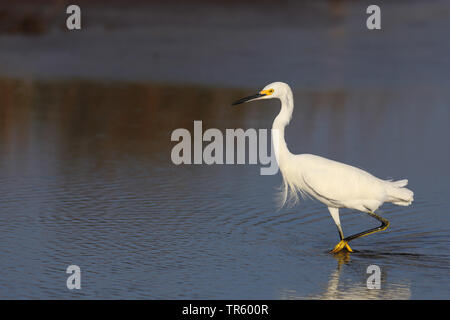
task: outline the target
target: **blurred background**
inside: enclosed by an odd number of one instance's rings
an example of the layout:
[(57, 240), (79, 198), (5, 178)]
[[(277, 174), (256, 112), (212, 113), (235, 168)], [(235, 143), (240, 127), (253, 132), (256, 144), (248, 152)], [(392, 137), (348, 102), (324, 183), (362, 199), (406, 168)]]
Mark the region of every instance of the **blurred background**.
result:
[[(449, 130), (450, 75), (450, 5), (448, 1), (380, 1), (382, 30), (368, 30), (366, 25), (368, 1), (333, 0), (325, 1), (75, 1), (0, 1), (0, 235), (0, 298), (181, 299), (449, 299), (450, 243)], [(275, 81), (288, 82), (294, 90), (295, 107), (293, 118), (285, 136), (292, 153), (313, 153), (363, 168), (383, 179), (408, 178), (416, 200), (410, 207), (383, 206), (378, 212), (392, 222), (389, 230), (354, 241), (355, 254), (333, 256), (327, 253), (339, 239), (326, 207), (308, 199), (296, 207), (279, 209), (275, 200), (281, 176), (259, 176), (259, 165), (174, 165), (170, 159), (172, 131), (181, 127), (193, 132), (193, 120), (203, 120), (203, 130), (210, 128), (269, 128), (279, 109), (277, 101), (263, 101), (232, 108), (230, 103)], [(341, 219), (346, 236), (370, 228), (377, 222), (361, 213), (343, 209)], [(72, 264), (81, 266), (82, 290), (67, 290), (65, 269)], [(66, 7), (72, 3), (81, 7), (81, 30), (68, 31), (66, 27)], [(382, 289), (366, 289), (366, 268), (374, 263), (382, 269)]]

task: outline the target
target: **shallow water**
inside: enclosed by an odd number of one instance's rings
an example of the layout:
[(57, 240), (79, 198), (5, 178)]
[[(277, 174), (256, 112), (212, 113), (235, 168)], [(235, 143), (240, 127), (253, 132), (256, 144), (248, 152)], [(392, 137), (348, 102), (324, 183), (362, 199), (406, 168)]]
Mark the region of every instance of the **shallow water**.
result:
[[(448, 0), (390, 2), (382, 5), (382, 31), (369, 31), (365, 27), (367, 1), (283, 1), (283, 5), (267, 7), (242, 2), (153, 3), (122, 5), (83, 4), (83, 29), (78, 32), (65, 32), (58, 4), (9, 4), (0, 9), (3, 20), (0, 30), (0, 298), (96, 298), (287, 299), (449, 299), (450, 241), (450, 210), (449, 87), (450, 42), (446, 41), (450, 14)], [(387, 231), (352, 241), (353, 254), (331, 256), (328, 252), (339, 240), (336, 228), (325, 206), (307, 199), (294, 208), (277, 209), (276, 197), (281, 181), (280, 175), (260, 176), (260, 165), (173, 165), (170, 156), (174, 143), (169, 140), (174, 129), (187, 128), (192, 134), (194, 121), (202, 119), (204, 131), (208, 128), (269, 128), (280, 107), (272, 100), (231, 108), (230, 103), (277, 79), (293, 85), (296, 108), (285, 138), (292, 153), (313, 153), (363, 168), (381, 178), (409, 179), (409, 186), (415, 193), (415, 201), (409, 208), (385, 204), (378, 212), (392, 223)], [(358, 211), (342, 210), (341, 219), (346, 236), (376, 226), (377, 222)], [(3, 33), (4, 27), (18, 22), (32, 10), (44, 30), (40, 34)], [(66, 268), (74, 263), (82, 269), (81, 291), (66, 289)], [(367, 290), (368, 265), (379, 265), (382, 274), (380, 290)]]
[[(313, 153), (361, 167), (381, 178), (408, 178), (416, 199), (410, 208), (385, 204), (378, 212), (392, 223), (387, 231), (356, 240), (351, 244), (356, 253), (332, 256), (326, 252), (339, 240), (336, 228), (326, 208), (319, 203), (307, 199), (295, 207), (278, 210), (275, 199), (281, 176), (260, 176), (259, 165), (174, 165), (169, 156), (174, 143), (169, 140), (172, 130), (184, 127), (193, 132), (193, 120), (203, 120), (203, 128), (269, 128), (279, 108), (276, 101), (263, 101), (232, 108), (229, 103), (251, 92), (228, 89), (79, 81), (59, 82), (0, 80), (0, 235), (0, 298), (107, 298), (278, 299), (341, 298), (420, 299), (449, 298), (450, 226), (449, 150), (446, 139), (450, 136), (449, 91), (438, 87), (407, 87), (403, 89), (373, 89), (307, 90), (294, 88), (295, 108), (293, 119), (286, 132), (286, 139), (292, 153)], [(372, 227), (377, 223), (363, 213), (344, 210), (340, 217), (346, 235)], [(82, 289), (71, 291), (66, 288), (66, 267), (72, 263), (81, 267)], [(373, 263), (381, 268), (381, 290), (366, 289), (367, 267)]]

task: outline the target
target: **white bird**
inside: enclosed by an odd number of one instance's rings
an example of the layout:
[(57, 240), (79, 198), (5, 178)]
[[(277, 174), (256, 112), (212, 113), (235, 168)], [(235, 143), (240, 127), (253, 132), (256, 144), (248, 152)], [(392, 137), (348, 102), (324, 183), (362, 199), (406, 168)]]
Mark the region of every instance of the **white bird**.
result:
[[(292, 90), (285, 82), (275, 82), (268, 85), (257, 94), (237, 100), (233, 105), (256, 100), (278, 98), (281, 102), (281, 110), (273, 122), (272, 131), (272, 139), (276, 157), (283, 179), (283, 190), (282, 206), (289, 200), (298, 201), (299, 195), (312, 197), (326, 205), (338, 229), (340, 241), (330, 252), (336, 253), (344, 249), (353, 252), (347, 242), (375, 232), (386, 230), (390, 222), (374, 213), (383, 203), (390, 202), (397, 205), (408, 206), (413, 202), (413, 192), (405, 187), (409, 183), (406, 179), (397, 181), (385, 180), (380, 179), (365, 171), (358, 168), (311, 154), (304, 154), (294, 155), (289, 151), (284, 138), (284, 130), (291, 120), (294, 106)], [(358, 210), (366, 213), (381, 222), (381, 226), (344, 238), (339, 216), (339, 208), (346, 208)]]

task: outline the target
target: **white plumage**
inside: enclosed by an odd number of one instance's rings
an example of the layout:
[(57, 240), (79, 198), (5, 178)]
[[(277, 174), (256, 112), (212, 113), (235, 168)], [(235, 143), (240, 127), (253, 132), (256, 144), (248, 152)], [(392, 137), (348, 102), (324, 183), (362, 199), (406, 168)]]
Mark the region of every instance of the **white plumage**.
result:
[(366, 212), (372, 212), (376, 210), (385, 202), (391, 202), (400, 205), (409, 205), (413, 199), (413, 192), (403, 187), (407, 184), (407, 180), (394, 181), (384, 180), (380, 179), (361, 169), (348, 165), (318, 156), (309, 154), (292, 155), (288, 158), (281, 157), (279, 165), (283, 177), (285, 192), (284, 203), (289, 196), (296, 201), (299, 193), (303, 193), (315, 198), (330, 207), (342, 208), (343, 207)]
[[(240, 100), (234, 104), (238, 104), (254, 100), (277, 98), (281, 101), (281, 110), (273, 122), (272, 131), (272, 136), (276, 158), (283, 178), (283, 189), (281, 202), (283, 206), (287, 202), (294, 205), (298, 200), (300, 195), (312, 197), (325, 204), (328, 208), (332, 217), (337, 225), (341, 241), (331, 252), (337, 252), (346, 247), (348, 251), (352, 251), (347, 243), (355, 238), (386, 229), (390, 222), (373, 213), (384, 203), (389, 202), (397, 205), (408, 206), (413, 202), (413, 192), (405, 187), (409, 183), (407, 179), (396, 181), (382, 180), (361, 169), (315, 155), (307, 154), (294, 155), (288, 149), (284, 137), (284, 130), (291, 120), (294, 105), (292, 91), (287, 84), (280, 82), (275, 82), (268, 85), (257, 94)], [(344, 239), (339, 219), (339, 208), (348, 208), (365, 212), (382, 222), (382, 226), (358, 234)]]

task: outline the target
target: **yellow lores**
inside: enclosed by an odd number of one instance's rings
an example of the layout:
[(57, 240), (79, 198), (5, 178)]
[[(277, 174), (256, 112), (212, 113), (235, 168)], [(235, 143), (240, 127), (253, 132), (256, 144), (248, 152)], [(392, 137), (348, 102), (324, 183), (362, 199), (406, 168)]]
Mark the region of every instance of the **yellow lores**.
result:
[(265, 95), (269, 95), (273, 94), (274, 90), (275, 89), (270, 89), (268, 90), (264, 90), (260, 91), (260, 94)]

